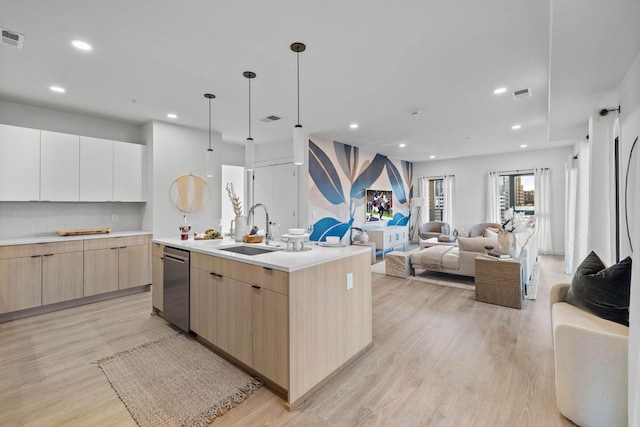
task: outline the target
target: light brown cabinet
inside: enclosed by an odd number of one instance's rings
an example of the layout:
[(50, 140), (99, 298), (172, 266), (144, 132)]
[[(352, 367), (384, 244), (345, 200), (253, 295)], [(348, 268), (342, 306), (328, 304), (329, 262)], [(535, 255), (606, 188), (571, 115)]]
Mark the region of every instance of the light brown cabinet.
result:
[(253, 346), (253, 368), (284, 388), (288, 388), (288, 330), (289, 326), (288, 319), (288, 304), (289, 300), (287, 296), (264, 288), (252, 288), (253, 336), (252, 342)]
[(153, 243), (152, 246), (152, 269), (151, 273), (152, 289), (152, 306), (158, 310), (163, 312), (163, 292), (164, 270), (164, 245)]
[[(288, 285), (288, 273), (263, 267), (192, 252), (191, 257), (191, 298), (190, 329), (214, 345), (284, 388), (288, 387), (288, 299), (286, 292)], [(277, 292), (270, 289), (277, 289), (285, 292)]]
[(83, 245), (81, 241), (9, 246), (0, 247), (0, 313), (6, 313), (79, 298), (83, 297)]
[(0, 247), (0, 314), (36, 307), (42, 305), (42, 245), (20, 245)]
[(149, 256), (150, 249), (148, 236), (122, 237), (84, 240), (84, 295), (89, 296), (149, 284)]
[(42, 305), (51, 304), (59, 302), (71, 300), (84, 297), (83, 286), (83, 241), (71, 241), (69, 242), (53, 243), (43, 244), (42, 275)]

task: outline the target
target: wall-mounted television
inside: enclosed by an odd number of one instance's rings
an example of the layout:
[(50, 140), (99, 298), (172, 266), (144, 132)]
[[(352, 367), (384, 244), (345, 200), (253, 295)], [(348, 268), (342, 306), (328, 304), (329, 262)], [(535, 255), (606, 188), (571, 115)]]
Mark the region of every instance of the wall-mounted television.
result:
[(393, 218), (393, 199), (391, 190), (382, 190), (368, 189), (366, 192), (366, 221), (388, 220)]

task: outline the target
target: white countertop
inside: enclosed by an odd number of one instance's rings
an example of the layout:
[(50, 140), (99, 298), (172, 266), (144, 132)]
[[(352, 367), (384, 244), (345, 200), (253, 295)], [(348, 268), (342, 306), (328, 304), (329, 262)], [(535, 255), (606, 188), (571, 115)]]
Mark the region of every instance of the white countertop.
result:
[[(267, 246), (263, 243), (257, 244), (240, 243), (230, 238), (206, 240), (181, 240), (177, 238), (165, 238), (153, 239), (153, 242), (172, 247), (252, 264), (283, 271), (291, 272), (352, 256), (361, 253), (369, 253), (372, 249), (367, 246), (348, 245), (344, 247), (325, 247), (310, 243), (304, 245), (312, 249), (296, 252), (286, 250), (285, 242), (275, 242), (278, 246), (271, 245)], [(245, 246), (269, 248), (276, 249), (268, 253), (255, 255), (246, 255), (220, 250), (222, 248), (232, 246)]]
[(38, 236), (19, 238), (9, 239), (0, 239), (0, 246), (19, 245), (29, 244), (50, 243), (64, 242), (69, 241), (120, 237), (125, 237), (143, 235), (151, 235), (152, 233), (148, 231), (142, 231), (138, 230), (136, 231), (129, 231), (115, 232), (100, 234), (65, 236), (60, 236), (53, 232), (52, 233)]

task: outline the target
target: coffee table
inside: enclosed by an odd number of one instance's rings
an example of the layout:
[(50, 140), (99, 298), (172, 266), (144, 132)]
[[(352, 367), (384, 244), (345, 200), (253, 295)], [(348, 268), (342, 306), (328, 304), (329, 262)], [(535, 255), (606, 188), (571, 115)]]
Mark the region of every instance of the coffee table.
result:
[(443, 242), (439, 241), (437, 237), (433, 237), (425, 240), (421, 240), (419, 243), (419, 248), (422, 249), (427, 248), (433, 246), (443, 245), (452, 246), (458, 246), (458, 240), (456, 239), (452, 241), (447, 242)]

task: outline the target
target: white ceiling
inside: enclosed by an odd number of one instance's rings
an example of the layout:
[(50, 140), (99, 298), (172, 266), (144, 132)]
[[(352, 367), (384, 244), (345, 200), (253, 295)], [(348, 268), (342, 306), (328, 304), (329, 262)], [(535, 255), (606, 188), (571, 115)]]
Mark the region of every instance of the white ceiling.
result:
[[(212, 128), (222, 133), (223, 141), (242, 144), (248, 135), (248, 84), (241, 72), (252, 71), (258, 74), (252, 82), (252, 135), (258, 144), (290, 139), (296, 119), (296, 54), (289, 49), (291, 42), (304, 42), (308, 49), (300, 54), (301, 122), (307, 132), (412, 161), (520, 150), (521, 143), (535, 149), (564, 144), (586, 134), (588, 115), (604, 97), (614, 91), (640, 50), (640, 2), (636, 0), (554, 0), (550, 2), (525, 0), (461, 0), (454, 2), (426, 0), (323, 0), (234, 1), (106, 0), (1, 0), (0, 27), (26, 35), (23, 50), (0, 45), (0, 99), (137, 124), (156, 119), (207, 130), (209, 105), (203, 93), (214, 92)], [(73, 49), (69, 41), (77, 38), (90, 42), (94, 49), (89, 54)], [(509, 92), (530, 87), (534, 96), (515, 102)], [(54, 84), (66, 87), (66, 94), (56, 94), (47, 89)], [(267, 124), (258, 120), (272, 114), (283, 119)], [(510, 91), (500, 97), (493, 94), (494, 88), (505, 86)], [(180, 116), (175, 121), (165, 117), (170, 111)], [(348, 128), (352, 121), (361, 125), (356, 131)], [(515, 123), (523, 126), (518, 132), (510, 129)], [(422, 109), (417, 117), (410, 114), (413, 109)]]

